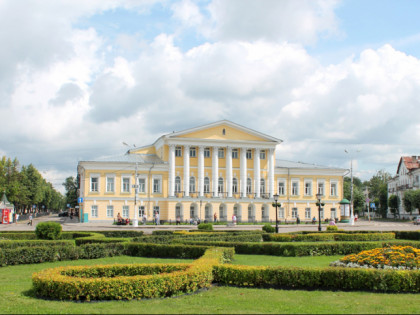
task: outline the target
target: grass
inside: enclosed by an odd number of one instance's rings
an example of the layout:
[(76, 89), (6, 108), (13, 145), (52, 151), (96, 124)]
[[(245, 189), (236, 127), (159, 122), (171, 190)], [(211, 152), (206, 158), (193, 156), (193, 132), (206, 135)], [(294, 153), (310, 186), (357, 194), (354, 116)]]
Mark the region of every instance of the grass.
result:
[[(35, 298), (31, 290), (32, 285), (31, 278), (32, 273), (43, 269), (66, 265), (86, 265), (120, 263), (182, 262), (191, 261), (176, 259), (157, 259), (123, 256), (119, 257), (90, 260), (69, 261), (28, 265), (9, 266), (0, 268), (0, 313), (5, 314), (192, 314), (236, 313), (253, 314), (269, 313), (310, 314), (320, 313), (349, 314), (415, 314), (420, 312), (420, 296), (416, 294), (383, 294), (363, 292), (319, 291), (287, 290), (259, 289), (215, 286), (210, 289), (193, 294), (170, 298), (135, 301), (111, 301), (82, 303), (61, 301), (43, 300)], [(237, 255), (235, 262), (269, 265), (324, 266), (336, 258), (335, 256), (305, 257), (281, 257)]]

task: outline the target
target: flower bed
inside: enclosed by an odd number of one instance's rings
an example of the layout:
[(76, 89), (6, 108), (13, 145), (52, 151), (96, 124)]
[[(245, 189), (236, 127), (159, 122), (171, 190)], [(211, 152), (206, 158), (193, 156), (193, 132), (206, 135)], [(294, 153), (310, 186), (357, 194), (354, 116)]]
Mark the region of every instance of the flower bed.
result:
[(409, 269), (416, 270), (420, 269), (420, 249), (409, 246), (390, 246), (392, 247), (378, 248), (363, 251), (358, 254), (353, 254), (346, 256), (331, 264), (333, 266), (341, 266), (346, 267), (388, 269)]

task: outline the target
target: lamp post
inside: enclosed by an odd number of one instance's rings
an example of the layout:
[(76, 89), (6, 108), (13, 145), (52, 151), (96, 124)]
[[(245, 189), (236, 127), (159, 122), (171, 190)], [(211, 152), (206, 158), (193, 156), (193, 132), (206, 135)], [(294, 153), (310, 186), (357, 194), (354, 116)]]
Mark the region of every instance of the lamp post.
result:
[(202, 205), (202, 201), (200, 198), (200, 212), (199, 217), (201, 223), (201, 209)]
[(321, 202), (322, 194), (318, 193), (317, 195), (316, 193), (316, 197), (318, 201), (317, 201), (316, 205), (318, 206), (318, 210), (319, 222), (318, 231), (319, 231), (323, 230), (321, 228), (321, 215), (320, 217), (321, 211), (321, 206), (323, 206), (326, 204), (322, 203)]
[[(352, 166), (352, 161), (353, 159), (349, 152), (345, 149), (344, 152), (350, 155), (351, 163), (350, 167), (351, 181), (351, 185), (350, 190), (351, 188), (350, 206), (350, 225), (354, 225), (354, 214), (353, 207), (354, 203), (353, 196), (353, 183)], [(357, 150), (357, 152), (360, 152), (360, 150)]]
[(275, 228), (276, 233), (279, 233), (278, 218), (278, 214), (277, 207), (279, 206), (278, 202), (278, 198), (279, 196), (280, 195), (276, 194), (274, 195), (273, 196), (274, 200), (274, 204), (276, 211), (276, 230)]

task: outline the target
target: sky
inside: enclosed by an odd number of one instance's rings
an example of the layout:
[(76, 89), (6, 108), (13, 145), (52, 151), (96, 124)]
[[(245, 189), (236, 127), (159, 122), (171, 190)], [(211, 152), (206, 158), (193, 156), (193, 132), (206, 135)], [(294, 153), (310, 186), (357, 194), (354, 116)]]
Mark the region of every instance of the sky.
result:
[(367, 181), (380, 169), (395, 175), (400, 156), (420, 154), (420, 1), (405, 0), (163, 0), (0, 0), (0, 155), (18, 159), (22, 165), (32, 164), (62, 193), (65, 177), (76, 176), (78, 161), (123, 154), (129, 149), (122, 142), (138, 147), (152, 144), (160, 135), (203, 125), (225, 119), (283, 140), (276, 150), (276, 158), (348, 169), (352, 167), (353, 175)]

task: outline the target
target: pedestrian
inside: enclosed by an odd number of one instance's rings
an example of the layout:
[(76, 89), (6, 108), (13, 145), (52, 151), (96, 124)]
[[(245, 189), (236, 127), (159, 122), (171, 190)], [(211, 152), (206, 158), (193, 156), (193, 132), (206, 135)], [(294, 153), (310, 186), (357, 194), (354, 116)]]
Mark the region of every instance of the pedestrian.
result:
[(146, 214), (143, 214), (143, 225), (146, 225), (147, 219)]
[(235, 213), (232, 217), (233, 226), (234, 225), (236, 225), (237, 219)]
[(296, 220), (297, 224), (300, 224), (300, 219), (298, 214)]
[(16, 217), (16, 225), (17, 223), (19, 218), (19, 214), (17, 212)]
[(330, 226), (335, 226), (336, 224), (334, 219), (331, 219), (329, 223)]
[(160, 225), (159, 213), (157, 211), (156, 214), (156, 225)]
[(355, 220), (355, 221), (356, 223), (358, 219), (358, 215), (356, 213), (354, 218)]
[(32, 226), (32, 222), (33, 218), (32, 214), (29, 215), (29, 220), (28, 225)]
[(312, 220), (312, 224), (315, 224), (316, 222), (316, 220), (315, 215)]
[(176, 225), (180, 225), (181, 221), (180, 216), (177, 216), (176, 221)]
[(71, 210), (70, 213), (70, 220), (74, 219), (73, 218), (73, 210)]
[(214, 216), (214, 223), (218, 222), (217, 221), (217, 215), (215, 211)]

